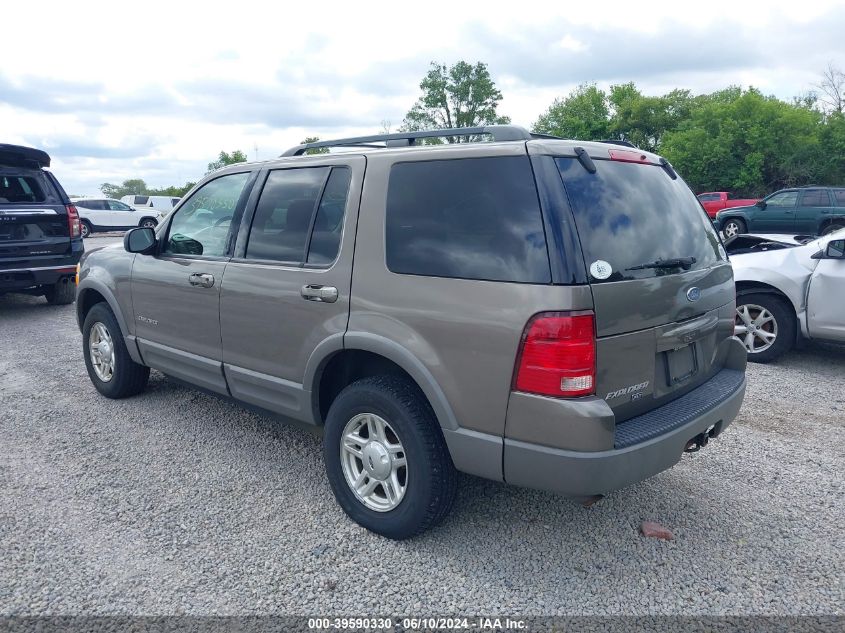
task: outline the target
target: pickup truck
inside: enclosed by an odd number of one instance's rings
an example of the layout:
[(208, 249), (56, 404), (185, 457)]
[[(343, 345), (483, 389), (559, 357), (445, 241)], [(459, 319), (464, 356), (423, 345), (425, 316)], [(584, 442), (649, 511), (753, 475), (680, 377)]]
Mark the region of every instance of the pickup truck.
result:
[(704, 192), (697, 196), (709, 217), (714, 218), (719, 211), (723, 209), (744, 206), (753, 206), (757, 201), (757, 199), (744, 199), (734, 198), (732, 193), (726, 192)]

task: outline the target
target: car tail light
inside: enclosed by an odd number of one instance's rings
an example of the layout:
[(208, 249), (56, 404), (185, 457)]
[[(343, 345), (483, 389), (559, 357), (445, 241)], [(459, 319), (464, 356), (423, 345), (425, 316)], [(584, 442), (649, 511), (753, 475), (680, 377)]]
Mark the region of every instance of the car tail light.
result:
[(81, 236), (81, 226), (78, 212), (75, 206), (71, 204), (66, 205), (68, 220), (69, 233), (71, 238), (75, 238)]
[(528, 322), (522, 336), (513, 388), (518, 391), (556, 397), (577, 397), (595, 393), (596, 349), (594, 315), (590, 313), (568, 313), (553, 312), (536, 315)]

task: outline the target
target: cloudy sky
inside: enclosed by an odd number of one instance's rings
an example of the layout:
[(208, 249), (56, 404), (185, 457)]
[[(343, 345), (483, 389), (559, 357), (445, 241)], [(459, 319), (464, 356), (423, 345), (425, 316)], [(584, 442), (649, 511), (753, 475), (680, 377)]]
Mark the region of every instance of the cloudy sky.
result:
[(243, 149), (251, 158), (268, 159), (311, 134), (326, 138), (377, 132), (387, 120), (395, 130), (419, 94), (418, 86), (431, 61), (485, 61), (504, 96), (499, 112), (528, 127), (551, 102), (584, 81), (602, 86), (634, 80), (647, 94), (659, 94), (679, 86), (706, 93), (732, 84), (753, 85), (785, 99), (809, 90), (829, 61), (845, 69), (845, 0), (661, 2), (482, 2), (419, 3), (383, 2), (210, 2), (111, 2), (39, 2), (36, 16), (32, 3), (16, 2), (4, 7), (0, 70), (0, 141), (44, 147), (54, 158), (54, 170), (70, 193), (95, 193), (100, 183), (139, 177), (158, 187), (197, 179), (220, 150)]

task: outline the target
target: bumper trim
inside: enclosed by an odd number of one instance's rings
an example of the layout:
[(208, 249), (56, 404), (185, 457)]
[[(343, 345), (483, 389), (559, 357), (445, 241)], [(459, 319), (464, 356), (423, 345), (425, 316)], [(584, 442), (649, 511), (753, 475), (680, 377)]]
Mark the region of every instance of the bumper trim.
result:
[(724, 431), (737, 415), (745, 393), (746, 380), (743, 374), (740, 384), (727, 398), (681, 425), (656, 437), (623, 448), (594, 452), (564, 450), (505, 438), (504, 459), (504, 473), (507, 483), (527, 487), (554, 491), (569, 496), (590, 496), (607, 493), (645, 479), (671, 467), (679, 461), (688, 441), (697, 435), (720, 423), (720, 431)]

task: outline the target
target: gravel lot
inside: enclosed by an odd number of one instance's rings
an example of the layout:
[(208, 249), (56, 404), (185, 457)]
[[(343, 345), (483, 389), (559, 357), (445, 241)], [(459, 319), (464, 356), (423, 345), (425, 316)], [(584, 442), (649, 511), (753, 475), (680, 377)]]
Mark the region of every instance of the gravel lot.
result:
[[(791, 354), (777, 365), (749, 367), (749, 392), (738, 420), (722, 437), (675, 468), (586, 509), (559, 496), (463, 477), (456, 507), (443, 526), (410, 542), (396, 543), (372, 535), (350, 522), (335, 503), (325, 479), (318, 438), (178, 385), (154, 371), (147, 393), (126, 401), (110, 401), (98, 395), (86, 376), (73, 306), (50, 307), (41, 299), (7, 294), (0, 301), (0, 614), (383, 614), (844, 614), (845, 607), (845, 507), (843, 503), (845, 384), (845, 349), (817, 346)], [(674, 542), (646, 539), (637, 533), (642, 520), (658, 521), (675, 532)]]

